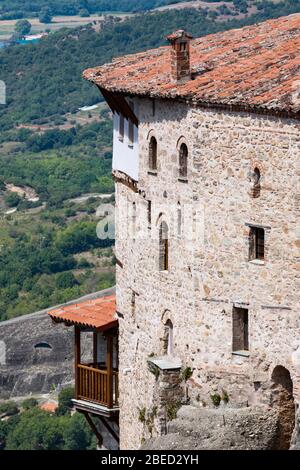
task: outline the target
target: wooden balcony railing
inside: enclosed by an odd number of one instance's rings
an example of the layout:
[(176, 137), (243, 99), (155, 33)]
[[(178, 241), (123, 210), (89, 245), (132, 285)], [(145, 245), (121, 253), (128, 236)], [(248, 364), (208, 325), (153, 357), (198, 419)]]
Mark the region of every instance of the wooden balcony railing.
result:
[(97, 365), (93, 366), (78, 364), (77, 366), (75, 383), (76, 391), (76, 398), (82, 400), (93, 402), (100, 404), (110, 409), (118, 405), (118, 396), (119, 392), (118, 385), (118, 371), (114, 370), (109, 374), (107, 369), (97, 367)]

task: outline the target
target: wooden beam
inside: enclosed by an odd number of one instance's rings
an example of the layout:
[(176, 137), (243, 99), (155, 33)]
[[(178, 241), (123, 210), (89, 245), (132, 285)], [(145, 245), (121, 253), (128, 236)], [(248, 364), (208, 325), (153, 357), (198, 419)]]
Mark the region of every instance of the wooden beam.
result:
[(123, 95), (115, 93), (113, 93), (103, 89), (104, 88), (99, 88), (103, 96), (107, 102), (107, 103), (113, 112), (116, 112), (123, 115), (127, 120), (131, 120), (137, 127), (139, 123), (139, 122), (137, 117), (134, 112), (131, 108)]
[(98, 87), (104, 98), (110, 108), (113, 113), (118, 112), (115, 105), (110, 93), (106, 92), (103, 88)]
[(88, 412), (84, 411), (79, 411), (82, 413), (83, 413), (88, 423), (96, 437), (98, 442), (99, 447), (101, 447), (103, 443), (103, 438), (99, 431), (98, 430), (91, 417)]
[(123, 115), (128, 119), (132, 121), (137, 127), (139, 123), (139, 122), (137, 117), (123, 95), (117, 94), (119, 95), (115, 95), (118, 108)]
[(81, 343), (80, 328), (77, 326), (75, 326), (75, 393), (76, 399), (78, 399), (79, 393), (79, 373), (78, 364), (80, 364), (81, 358)]
[(119, 437), (112, 427), (109, 424), (105, 418), (101, 416), (98, 416), (98, 417), (102, 423), (111, 435), (113, 436), (117, 443), (119, 443)]

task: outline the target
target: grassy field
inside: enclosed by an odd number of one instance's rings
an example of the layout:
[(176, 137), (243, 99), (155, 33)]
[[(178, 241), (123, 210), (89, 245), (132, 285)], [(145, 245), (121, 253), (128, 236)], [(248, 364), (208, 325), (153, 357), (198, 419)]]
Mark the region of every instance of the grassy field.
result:
[[(97, 15), (90, 15), (92, 16), (83, 18), (79, 16), (61, 16), (53, 17), (52, 24), (45, 24), (41, 23), (37, 18), (28, 18), (32, 26), (31, 34), (34, 34), (44, 32), (47, 30), (56, 31), (64, 27), (73, 28), (91, 23), (96, 22), (95, 27), (99, 27), (105, 16)], [(18, 20), (2, 20), (0, 23), (0, 40), (8, 40), (14, 32), (15, 25)], [(122, 18), (131, 15), (117, 12), (108, 13), (108, 14)]]

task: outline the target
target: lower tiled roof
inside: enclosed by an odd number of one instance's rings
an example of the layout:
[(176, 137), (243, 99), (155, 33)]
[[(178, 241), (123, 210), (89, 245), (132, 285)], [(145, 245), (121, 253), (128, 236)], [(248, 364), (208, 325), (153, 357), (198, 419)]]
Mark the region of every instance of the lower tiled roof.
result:
[(107, 330), (118, 325), (118, 321), (116, 317), (116, 299), (114, 295), (82, 302), (77, 304), (61, 307), (52, 311), (48, 312), (49, 316), (56, 322), (61, 322), (70, 325), (75, 325), (83, 327), (93, 328), (99, 330)]

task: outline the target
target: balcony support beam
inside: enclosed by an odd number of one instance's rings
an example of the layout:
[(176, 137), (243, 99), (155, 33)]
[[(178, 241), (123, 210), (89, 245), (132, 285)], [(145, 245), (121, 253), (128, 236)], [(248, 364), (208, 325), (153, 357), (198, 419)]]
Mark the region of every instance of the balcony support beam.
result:
[(102, 436), (98, 430), (96, 426), (89, 413), (84, 411), (80, 411), (85, 417), (92, 431), (95, 435), (97, 439), (98, 443), (98, 446), (101, 447), (103, 443), (103, 439)]

